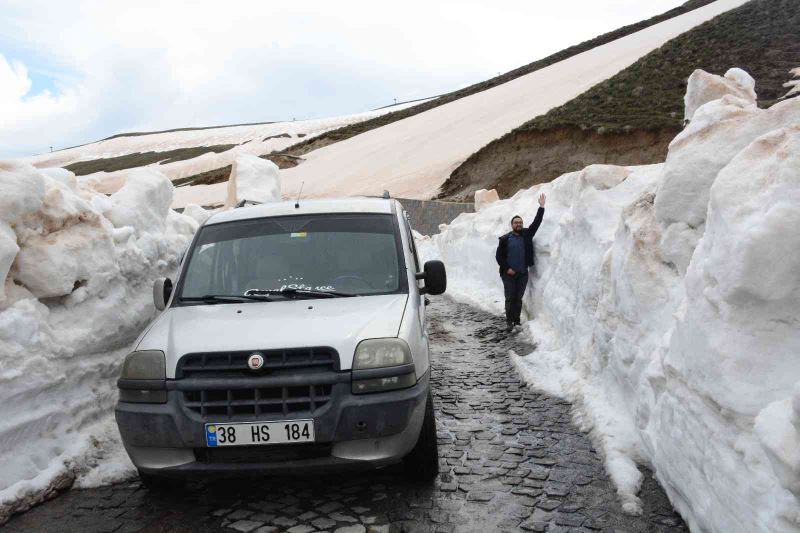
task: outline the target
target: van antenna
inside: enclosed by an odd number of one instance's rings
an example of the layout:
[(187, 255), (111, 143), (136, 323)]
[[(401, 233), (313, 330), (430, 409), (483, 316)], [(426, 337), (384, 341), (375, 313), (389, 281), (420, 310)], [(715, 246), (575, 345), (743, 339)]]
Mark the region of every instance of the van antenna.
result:
[(304, 181), (300, 183), (302, 184), (301, 185), (295, 205), (296, 210), (297, 209), (300, 207), (299, 202), (302, 192), (302, 190), (304, 185)]

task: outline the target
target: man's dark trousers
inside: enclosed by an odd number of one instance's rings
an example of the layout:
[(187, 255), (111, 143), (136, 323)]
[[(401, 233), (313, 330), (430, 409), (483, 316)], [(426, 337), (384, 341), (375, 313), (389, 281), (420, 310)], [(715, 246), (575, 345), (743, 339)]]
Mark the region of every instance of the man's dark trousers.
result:
[(522, 299), (528, 283), (528, 274), (527, 273), (516, 273), (513, 277), (504, 272), (501, 277), (504, 285), (505, 305), (506, 321), (510, 324), (518, 323), (521, 321)]

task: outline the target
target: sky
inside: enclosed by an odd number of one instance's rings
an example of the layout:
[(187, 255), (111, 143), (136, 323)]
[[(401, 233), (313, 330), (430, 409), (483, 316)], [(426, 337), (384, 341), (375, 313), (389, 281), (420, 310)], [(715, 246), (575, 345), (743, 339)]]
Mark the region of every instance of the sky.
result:
[(313, 118), (361, 112), (400, 101), (422, 98), (448, 92), (497, 75), (621, 26), (645, 19), (682, 4), (684, 0), (579, 0), (539, 1), (407, 0), (403, 2), (357, 1), (179, 1), (119, 0), (58, 2), (35, 0), (0, 0), (0, 158), (23, 157), (89, 142), (123, 132), (268, 121)]

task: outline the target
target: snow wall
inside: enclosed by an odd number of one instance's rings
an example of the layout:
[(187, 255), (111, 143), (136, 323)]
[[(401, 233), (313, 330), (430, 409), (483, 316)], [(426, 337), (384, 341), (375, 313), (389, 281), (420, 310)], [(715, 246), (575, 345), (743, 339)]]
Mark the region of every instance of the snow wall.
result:
[[(724, 78), (698, 74), (691, 78), (686, 102), (693, 120), (671, 143), (665, 164), (636, 167), (595, 165), (482, 207), (479, 213), (462, 215), (435, 237), (417, 237), (424, 257), (443, 259), (447, 265), (450, 295), (502, 313), (502, 287), (494, 257), (498, 236), (510, 230), (510, 217), (519, 213), (529, 224), (536, 211), (539, 192), (548, 194), (544, 221), (536, 237), (536, 264), (525, 299), (526, 327), (538, 344), (533, 354), (510, 354), (525, 379), (534, 386), (572, 400), (577, 423), (594, 437), (627, 512), (640, 512), (637, 494), (642, 478), (636, 463), (650, 466), (693, 532), (800, 532), (800, 200), (800, 98), (787, 99), (766, 110), (756, 108), (748, 74), (736, 69)], [(711, 82), (715, 90), (692, 85)], [(712, 93), (715, 101), (696, 101)], [(729, 94), (713, 94), (732, 86)]]
[[(156, 277), (174, 274), (181, 255), (199, 224), (195, 218), (169, 210), (174, 189), (168, 178), (153, 169), (131, 170), (125, 186), (109, 197), (79, 184), (72, 173), (62, 169), (38, 169), (20, 162), (0, 161), (0, 286), (0, 403), (3, 407), (0, 423), (0, 525), (14, 512), (26, 509), (55, 491), (74, 484), (95, 486), (132, 470), (120, 443), (113, 417), (118, 372), (129, 345), (156, 314), (152, 301), (152, 283)], [(186, 213), (207, 216), (202, 209), (190, 208)]]

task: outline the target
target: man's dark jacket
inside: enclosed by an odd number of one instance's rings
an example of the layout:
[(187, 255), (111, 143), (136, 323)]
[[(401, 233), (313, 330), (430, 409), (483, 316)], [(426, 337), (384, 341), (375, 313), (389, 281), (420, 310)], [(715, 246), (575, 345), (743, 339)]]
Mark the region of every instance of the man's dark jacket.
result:
[[(529, 267), (534, 265), (534, 259), (533, 238), (537, 231), (543, 219), (544, 211), (544, 207), (539, 207), (536, 215), (530, 226), (522, 231), (524, 241), (526, 264)], [(508, 253), (508, 239), (512, 232), (499, 237), (499, 243), (496, 252), (496, 260), (499, 266), (499, 270), (501, 277), (509, 268), (507, 261)]]

